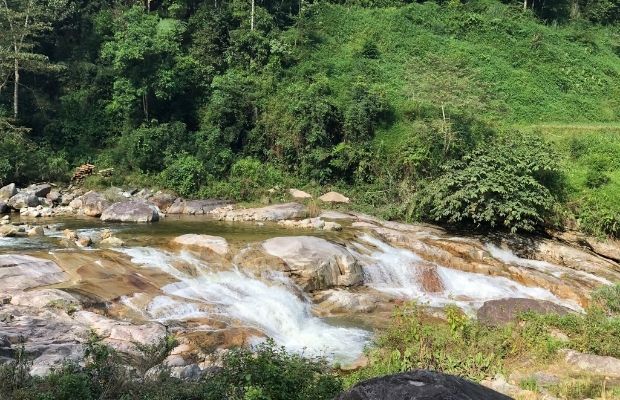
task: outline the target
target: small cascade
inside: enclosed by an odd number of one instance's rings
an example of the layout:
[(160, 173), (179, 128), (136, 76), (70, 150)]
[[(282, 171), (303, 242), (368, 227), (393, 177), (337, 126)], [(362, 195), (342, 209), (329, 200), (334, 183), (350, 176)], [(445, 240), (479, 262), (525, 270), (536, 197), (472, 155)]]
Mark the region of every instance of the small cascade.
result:
[(580, 309), (573, 301), (561, 300), (546, 289), (525, 286), (504, 277), (499, 277), (461, 271), (437, 265), (432, 265), (433, 273), (440, 281), (441, 289), (434, 291), (425, 290), (420, 278), (421, 269), (429, 264), (416, 254), (408, 250), (393, 247), (369, 235), (362, 235), (361, 240), (373, 248), (366, 247), (363, 243), (358, 244), (360, 252), (356, 252), (356, 256), (364, 261), (364, 271), (366, 284), (375, 289), (396, 297), (414, 299), (423, 304), (439, 307), (449, 304), (455, 304), (467, 311), (471, 311), (482, 305), (485, 301), (506, 298), (530, 298), (550, 301), (574, 309)]
[(566, 267), (553, 264), (548, 262), (523, 258), (516, 255), (511, 251), (504, 249), (492, 244), (486, 244), (486, 248), (492, 256), (506, 264), (532, 269), (560, 278), (564, 275), (571, 276), (578, 276), (593, 283), (608, 285), (613, 283), (602, 277), (583, 271), (575, 270)]
[[(165, 286), (161, 290), (167, 295), (154, 298), (148, 305), (145, 311), (153, 319), (179, 320), (204, 316), (215, 317), (223, 317), (241, 322), (259, 330), (290, 350), (313, 355), (323, 355), (338, 361), (352, 361), (362, 353), (364, 345), (369, 338), (369, 332), (359, 329), (332, 326), (312, 315), (310, 303), (300, 298), (288, 289), (292, 284), (284, 275), (276, 274), (266, 282), (239, 270), (213, 271), (202, 261), (185, 252), (177, 254), (150, 248), (130, 248), (117, 250), (130, 256), (133, 263), (149, 268), (158, 268), (174, 277), (179, 281)], [(176, 266), (190, 263), (198, 272), (195, 276), (188, 274)], [(212, 311), (203, 311), (197, 304), (209, 305)]]

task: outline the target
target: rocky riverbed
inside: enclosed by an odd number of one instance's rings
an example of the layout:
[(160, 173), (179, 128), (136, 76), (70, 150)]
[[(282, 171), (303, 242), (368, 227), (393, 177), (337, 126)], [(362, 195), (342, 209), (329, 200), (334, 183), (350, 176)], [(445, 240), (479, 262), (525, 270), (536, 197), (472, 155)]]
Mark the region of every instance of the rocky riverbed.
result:
[(61, 190), (45, 183), (20, 190), (10, 185), (0, 189), (0, 211), (5, 213), (0, 231), (0, 363), (11, 358), (16, 347), (23, 346), (33, 359), (32, 374), (45, 374), (68, 359), (80, 363), (91, 331), (128, 358), (141, 359), (140, 345), (154, 344), (173, 334), (180, 343), (163, 362), (177, 376), (194, 379), (218, 363), (218, 355), (231, 346), (253, 344), (269, 336), (290, 350), (324, 355), (344, 365), (355, 364), (376, 328), (383, 326), (395, 305), (414, 299), (440, 318), (443, 305), (454, 304), (490, 323), (506, 322), (522, 309), (561, 312), (579, 312), (589, 303), (591, 291), (598, 286), (620, 281), (620, 246), (571, 233), (556, 233), (541, 237), (499, 235), (481, 236), (451, 233), (430, 225), (396, 223), (353, 212), (328, 210), (318, 213), (292, 198), (290, 203), (245, 209), (219, 200), (187, 200), (162, 192), (111, 189), (102, 193), (77, 189)]

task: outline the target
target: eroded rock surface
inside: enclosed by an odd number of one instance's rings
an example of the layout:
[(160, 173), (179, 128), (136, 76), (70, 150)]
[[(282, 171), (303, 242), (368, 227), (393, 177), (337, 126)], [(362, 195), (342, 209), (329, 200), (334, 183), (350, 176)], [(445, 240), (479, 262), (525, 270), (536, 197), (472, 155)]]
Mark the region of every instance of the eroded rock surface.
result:
[(102, 212), (101, 217), (101, 221), (118, 222), (154, 222), (158, 221), (160, 216), (159, 209), (155, 206), (142, 201), (127, 201), (113, 204)]

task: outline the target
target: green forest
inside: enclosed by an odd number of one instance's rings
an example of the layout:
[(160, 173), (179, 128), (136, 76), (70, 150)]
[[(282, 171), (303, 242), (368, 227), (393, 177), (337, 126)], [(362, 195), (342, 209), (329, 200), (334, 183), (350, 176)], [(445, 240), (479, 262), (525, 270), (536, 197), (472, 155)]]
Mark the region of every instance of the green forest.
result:
[(620, 236), (620, 0), (492, 0), (411, 2), (398, 0), (241, 0), (0, 0), (0, 184), (45, 181), (68, 182), (74, 168), (86, 162), (115, 170), (110, 178), (92, 177), (87, 186), (136, 185), (166, 188), (188, 197), (214, 197), (246, 202), (258, 201), (269, 189), (296, 187), (314, 192), (330, 187), (352, 197), (354, 206), (387, 218), (480, 229), (536, 230), (551, 226), (573, 226), (596, 235)]

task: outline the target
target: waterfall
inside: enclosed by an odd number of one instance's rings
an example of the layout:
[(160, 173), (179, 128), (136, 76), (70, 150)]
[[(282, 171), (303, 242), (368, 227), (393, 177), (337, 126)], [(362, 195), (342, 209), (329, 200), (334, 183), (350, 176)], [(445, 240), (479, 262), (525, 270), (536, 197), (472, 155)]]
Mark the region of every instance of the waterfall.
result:
[(364, 269), (365, 281), (368, 286), (385, 293), (398, 297), (417, 300), (421, 304), (438, 307), (444, 306), (448, 304), (455, 304), (467, 311), (471, 311), (482, 305), (485, 301), (506, 298), (530, 298), (550, 301), (574, 309), (581, 309), (578, 305), (571, 301), (560, 299), (544, 288), (529, 287), (513, 281), (507, 278), (467, 272), (432, 264), (433, 275), (441, 282), (441, 289), (431, 292), (425, 290), (420, 282), (420, 267), (430, 264), (409, 250), (393, 247), (369, 235), (363, 235), (360, 239), (365, 243), (358, 243), (359, 251), (355, 255), (364, 261)]
[[(147, 268), (157, 268), (179, 280), (161, 288), (165, 295), (154, 298), (144, 311), (154, 319), (180, 320), (199, 316), (224, 317), (240, 321), (247, 326), (255, 328), (290, 350), (311, 355), (323, 355), (336, 361), (351, 361), (361, 354), (369, 336), (368, 332), (360, 329), (336, 327), (326, 323), (311, 313), (311, 304), (286, 288), (292, 284), (284, 275), (276, 274), (266, 281), (236, 269), (225, 271), (214, 271), (202, 261), (185, 252), (171, 253), (151, 248), (140, 247), (117, 250), (131, 256), (132, 262)], [(190, 265), (196, 269), (196, 274), (189, 274), (176, 265)], [(209, 305), (209, 311), (200, 309), (199, 304)]]

